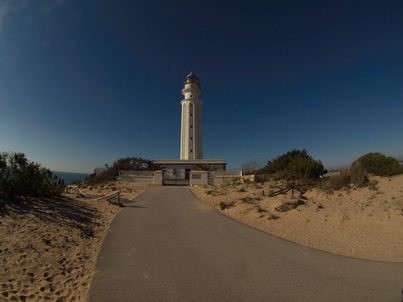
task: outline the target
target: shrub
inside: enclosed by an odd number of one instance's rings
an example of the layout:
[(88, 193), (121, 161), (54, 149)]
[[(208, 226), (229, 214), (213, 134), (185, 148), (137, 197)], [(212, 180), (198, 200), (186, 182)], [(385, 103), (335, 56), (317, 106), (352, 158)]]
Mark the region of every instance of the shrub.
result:
[(368, 173), (362, 168), (361, 164), (357, 164), (348, 169), (344, 169), (340, 170), (338, 174), (336, 174), (331, 177), (322, 180), (321, 188), (325, 190), (338, 190), (349, 187), (352, 183), (358, 187), (363, 187), (369, 185), (369, 180)]
[(49, 197), (58, 196), (63, 192), (64, 186), (57, 183), (57, 177), (48, 169), (41, 167), (41, 165), (33, 162), (28, 161), (23, 153), (0, 153), (0, 200), (3, 204), (12, 200), (19, 196), (42, 196)]
[(369, 179), (367, 171), (363, 168), (362, 164), (358, 162), (354, 165), (352, 165), (348, 171), (351, 176), (351, 182), (357, 186), (359, 187), (363, 187), (368, 185), (369, 181)]
[(216, 191), (214, 190), (209, 190), (204, 193), (207, 195), (211, 195), (215, 196)]
[(145, 159), (136, 157), (128, 157), (126, 158), (122, 158), (115, 161), (114, 164), (105, 171), (99, 174), (91, 174), (86, 180), (87, 184), (91, 185), (95, 185), (100, 183), (109, 181), (114, 180), (119, 176), (119, 171), (122, 170), (147, 171), (155, 171), (161, 168), (157, 165), (153, 164), (152, 160)]
[(319, 161), (315, 160), (309, 155), (305, 149), (301, 150), (297, 150), (295, 149), (284, 154), (268, 162), (265, 167), (262, 168), (260, 172), (263, 173), (269, 173), (273, 175), (275, 179), (290, 179), (294, 178), (303, 179), (319, 179), (321, 175), (322, 175), (328, 172), (324, 169), (323, 164)]
[(357, 165), (361, 165), (364, 170), (375, 175), (382, 176), (391, 176), (403, 173), (403, 165), (399, 164), (399, 163), (395, 158), (379, 153), (369, 153), (362, 156), (355, 161), (352, 165), (352, 167)]
[(351, 181), (351, 177), (347, 169), (343, 169), (339, 171), (339, 174), (337, 174), (322, 180), (321, 184), (321, 188), (325, 190), (339, 190), (350, 185)]
[(256, 174), (254, 178), (255, 183), (261, 183), (263, 185), (267, 180), (268, 179), (266, 175), (265, 174), (259, 173), (260, 174)]
[(82, 187), (82, 181), (78, 180), (73, 180), (75, 181), (72, 181), (68, 184), (71, 185), (76, 185), (80, 187), (81, 185)]

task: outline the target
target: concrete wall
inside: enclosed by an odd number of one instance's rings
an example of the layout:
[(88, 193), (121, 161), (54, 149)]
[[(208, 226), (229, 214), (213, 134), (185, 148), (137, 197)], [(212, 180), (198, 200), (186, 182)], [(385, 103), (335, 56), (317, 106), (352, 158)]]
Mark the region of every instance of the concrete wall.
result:
[(238, 181), (242, 179), (242, 171), (213, 171), (209, 173), (209, 184), (215, 184), (232, 183), (236, 181)]
[(128, 182), (149, 183), (155, 183), (155, 172), (158, 172), (156, 171), (119, 171), (119, 176), (118, 180), (126, 181)]
[(199, 185), (208, 184), (208, 172), (206, 171), (191, 171), (190, 174), (189, 184), (192, 185)]
[(157, 171), (154, 171), (154, 184), (161, 184), (162, 186), (163, 182), (163, 171), (159, 171), (161, 170)]
[[(243, 176), (241, 171), (196, 171), (194, 170), (189, 172), (189, 185), (219, 184), (228, 183), (232, 183), (236, 181), (242, 180)], [(123, 181), (143, 183), (163, 184), (164, 178), (164, 171), (120, 171), (120, 175), (118, 179)], [(166, 175), (167, 179), (171, 179), (172, 175)]]
[(146, 177), (140, 176), (142, 177), (136, 177), (132, 176), (128, 177), (122, 176), (124, 177), (119, 177), (118, 180), (130, 182), (145, 183), (154, 183), (154, 176), (150, 177)]

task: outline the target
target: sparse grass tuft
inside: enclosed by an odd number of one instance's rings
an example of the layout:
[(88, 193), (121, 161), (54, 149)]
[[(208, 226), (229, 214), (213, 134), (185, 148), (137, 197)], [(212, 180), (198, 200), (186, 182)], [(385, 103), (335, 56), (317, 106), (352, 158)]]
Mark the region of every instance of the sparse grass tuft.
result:
[(368, 183), (368, 187), (369, 189), (374, 191), (378, 191), (378, 186), (377, 188), (378, 181), (374, 180), (373, 180)]
[(51, 246), (51, 240), (46, 238), (42, 238), (42, 242), (47, 245)]
[(219, 206), (221, 210), (222, 211), (226, 209), (231, 208), (234, 204), (233, 202), (228, 204), (224, 202), (220, 202), (219, 205)]
[(276, 211), (279, 212), (287, 212), (291, 210), (291, 209), (295, 209), (301, 205), (302, 205), (306, 204), (304, 200), (298, 199), (297, 201), (293, 202), (285, 202), (281, 205), (275, 208)]
[(268, 219), (269, 220), (276, 220), (281, 219), (281, 217), (273, 214), (269, 216)]
[(261, 213), (265, 213), (268, 211), (259, 207), (256, 207), (257, 212)]
[(239, 199), (241, 202), (246, 203), (252, 204), (255, 202), (253, 201), (258, 201), (262, 199), (259, 197), (243, 197)]
[(74, 224), (74, 225), (80, 232), (79, 231), (79, 236), (82, 238), (89, 238), (94, 236), (94, 232), (91, 226), (86, 225), (77, 223)]
[(216, 190), (209, 190), (205, 192), (206, 195), (213, 196), (218, 196), (225, 195), (224, 193)]

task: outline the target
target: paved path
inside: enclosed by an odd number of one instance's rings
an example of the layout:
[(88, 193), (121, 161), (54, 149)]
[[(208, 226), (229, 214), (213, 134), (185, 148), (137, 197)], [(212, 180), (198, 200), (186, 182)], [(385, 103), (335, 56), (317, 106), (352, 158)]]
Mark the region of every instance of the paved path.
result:
[(122, 210), (113, 221), (99, 256), (96, 266), (96, 272), (91, 285), (89, 302), (116, 301), (298, 301), (366, 301), (401, 301), (403, 282), (403, 264), (381, 263), (354, 259), (330, 254), (307, 248), (263, 233), (206, 208), (196, 199), (187, 187), (164, 187), (149, 190), (136, 198), (132, 206)]

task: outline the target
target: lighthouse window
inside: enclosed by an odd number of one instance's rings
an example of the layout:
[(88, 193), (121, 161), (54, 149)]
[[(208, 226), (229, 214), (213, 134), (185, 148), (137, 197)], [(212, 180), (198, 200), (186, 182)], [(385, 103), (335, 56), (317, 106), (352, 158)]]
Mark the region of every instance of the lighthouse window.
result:
[(190, 125), (191, 128), (193, 128), (193, 125)]
[(193, 138), (194, 137), (190, 137), (191, 141)]
[(192, 98), (192, 95), (190, 95), (190, 98)]
[(190, 151), (191, 152), (193, 152), (192, 148)]

